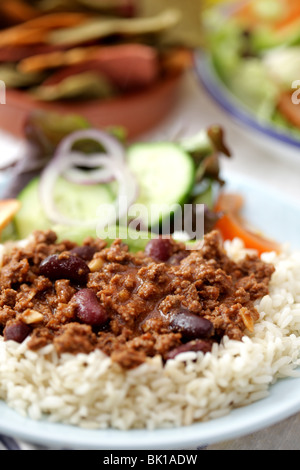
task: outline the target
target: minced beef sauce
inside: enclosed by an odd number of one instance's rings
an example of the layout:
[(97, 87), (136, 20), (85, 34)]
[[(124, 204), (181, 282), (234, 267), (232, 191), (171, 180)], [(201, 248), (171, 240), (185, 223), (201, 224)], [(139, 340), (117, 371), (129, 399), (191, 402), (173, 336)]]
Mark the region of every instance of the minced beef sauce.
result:
[(251, 331), (258, 315), (253, 303), (266, 295), (274, 267), (261, 261), (258, 256), (248, 256), (237, 264), (226, 255), (218, 232), (214, 231), (206, 235), (202, 244), (196, 250), (188, 251), (184, 245), (171, 240), (158, 239), (149, 243), (144, 253), (130, 253), (128, 247), (118, 239), (109, 248), (102, 240), (88, 238), (81, 247), (69, 241), (58, 242), (54, 232), (36, 232), (26, 247), (11, 247), (3, 257), (3, 265), (0, 271), (0, 331), (6, 340), (22, 342), (28, 337), (28, 349), (37, 350), (52, 342), (58, 353), (89, 353), (98, 348), (124, 368), (134, 368), (159, 353), (165, 361), (184, 351), (210, 351), (213, 343), (221, 340), (224, 335), (240, 341), (247, 329)]

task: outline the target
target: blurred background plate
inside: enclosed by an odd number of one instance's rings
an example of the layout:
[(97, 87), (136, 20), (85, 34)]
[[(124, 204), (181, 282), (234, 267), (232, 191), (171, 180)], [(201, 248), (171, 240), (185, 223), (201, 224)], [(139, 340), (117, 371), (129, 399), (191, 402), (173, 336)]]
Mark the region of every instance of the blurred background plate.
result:
[(201, 84), (209, 95), (221, 109), (227, 113), (234, 123), (238, 125), (240, 131), (246, 133), (247, 135), (252, 134), (254, 139), (266, 150), (282, 155), (283, 160), (287, 158), (299, 162), (300, 158), (300, 140), (294, 137), (287, 132), (280, 131), (274, 126), (262, 122), (241, 103), (225, 86), (215, 71), (210, 55), (202, 51), (197, 51), (194, 55), (194, 61), (196, 74)]
[(209, 10), (203, 17), (203, 32), (205, 39), (204, 47), (195, 52), (195, 63), (196, 75), (208, 94), (227, 115), (242, 133), (251, 134), (256, 141), (270, 152), (280, 153), (284, 159), (289, 158), (299, 161), (300, 139), (300, 107), (294, 99), (298, 100), (300, 72), (300, 4), (298, 0), (226, 0), (220, 5)]

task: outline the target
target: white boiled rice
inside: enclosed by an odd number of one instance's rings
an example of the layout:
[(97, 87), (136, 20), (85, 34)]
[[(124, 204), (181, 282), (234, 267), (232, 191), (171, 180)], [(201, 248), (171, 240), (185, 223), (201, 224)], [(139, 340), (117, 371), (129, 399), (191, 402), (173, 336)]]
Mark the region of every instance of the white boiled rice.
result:
[[(62, 422), (88, 428), (106, 428), (111, 427), (119, 429), (176, 427), (215, 418), (229, 413), (231, 409), (249, 404), (268, 395), (270, 385), (280, 378), (300, 375), (296, 369), (300, 362), (300, 253), (286, 252), (280, 255), (270, 254), (263, 255), (264, 260), (275, 264), (276, 270), (272, 278), (269, 295), (265, 296), (257, 305), (260, 316), (253, 334), (245, 336), (242, 342), (224, 339), (221, 345), (215, 344), (211, 353), (185, 353), (164, 365), (158, 356), (134, 370), (124, 371), (98, 350), (88, 355), (65, 355), (59, 358), (51, 345), (38, 352), (28, 351), (26, 341), (21, 345), (11, 342), (6, 343), (0, 337), (0, 398), (6, 401), (8, 405), (23, 415), (37, 420), (46, 418), (53, 422)], [(229, 255), (236, 260), (246, 254), (239, 239), (225, 245)]]

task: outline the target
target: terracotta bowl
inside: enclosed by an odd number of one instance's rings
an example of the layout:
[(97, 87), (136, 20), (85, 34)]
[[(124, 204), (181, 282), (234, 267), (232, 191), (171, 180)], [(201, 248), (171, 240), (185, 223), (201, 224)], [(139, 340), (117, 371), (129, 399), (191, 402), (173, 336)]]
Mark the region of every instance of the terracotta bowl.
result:
[(127, 129), (129, 138), (133, 138), (150, 130), (161, 122), (169, 113), (177, 101), (180, 91), (181, 84), (183, 76), (183, 72), (177, 72), (159, 82), (153, 87), (145, 91), (133, 94), (127, 95), (121, 98), (106, 100), (97, 100), (92, 102), (78, 103), (63, 102), (57, 103), (48, 103), (36, 101), (25, 92), (13, 90), (7, 90), (6, 95), (6, 104), (0, 104), (0, 128), (5, 131), (19, 138), (23, 138), (23, 128), (26, 117), (31, 110), (39, 109), (66, 114), (80, 114), (88, 119), (92, 126), (97, 128), (101, 128), (114, 125), (120, 125)]

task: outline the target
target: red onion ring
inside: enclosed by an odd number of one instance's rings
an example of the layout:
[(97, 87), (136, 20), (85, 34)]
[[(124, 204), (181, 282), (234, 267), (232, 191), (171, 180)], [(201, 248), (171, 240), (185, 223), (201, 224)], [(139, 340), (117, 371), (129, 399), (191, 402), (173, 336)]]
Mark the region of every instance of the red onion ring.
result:
[(93, 155), (88, 157), (84, 154), (76, 153), (66, 154), (65, 152), (61, 153), (57, 152), (49, 164), (42, 173), (40, 183), (40, 196), (43, 207), (47, 216), (52, 223), (69, 226), (90, 227), (94, 227), (101, 228), (97, 219), (86, 221), (70, 219), (62, 214), (57, 208), (53, 197), (55, 185), (57, 180), (60, 175), (64, 175), (73, 165), (84, 165), (88, 167), (95, 164), (99, 166), (114, 178), (119, 184), (119, 191), (114, 207), (114, 211), (111, 211), (111, 220), (107, 220), (103, 226), (105, 226), (116, 223), (116, 213), (119, 219), (125, 216), (129, 208), (138, 196), (138, 187), (135, 179), (124, 162), (114, 156)]
[[(108, 183), (114, 181), (115, 177), (110, 168), (98, 168), (102, 166), (97, 159), (106, 156), (105, 154), (95, 154), (87, 156), (83, 156), (83, 154), (77, 152), (73, 152), (68, 156), (66, 157), (70, 163), (70, 165), (63, 174), (63, 177), (70, 182), (77, 184), (84, 185), (93, 185), (101, 183)], [(93, 170), (89, 171), (88, 175), (85, 171), (75, 167), (92, 168)], [(71, 165), (75, 165), (72, 167)]]
[(66, 154), (70, 154), (75, 143), (82, 140), (93, 140), (101, 145), (104, 149), (106, 153), (124, 164), (125, 158), (125, 151), (120, 141), (112, 135), (100, 130), (96, 129), (87, 129), (74, 132), (64, 139), (58, 147), (56, 153), (56, 154), (61, 155)]

